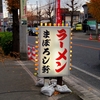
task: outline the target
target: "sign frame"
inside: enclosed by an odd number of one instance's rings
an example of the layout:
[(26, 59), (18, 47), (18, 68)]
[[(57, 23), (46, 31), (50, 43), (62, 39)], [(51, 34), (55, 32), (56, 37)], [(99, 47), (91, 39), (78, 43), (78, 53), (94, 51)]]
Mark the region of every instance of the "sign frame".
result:
[[(39, 63), (38, 70), (38, 76), (41, 77), (56, 77), (65, 76), (70, 74), (70, 69), (69, 71), (70, 65), (70, 41), (71, 33), (71, 29), (70, 27), (62, 26), (39, 26), (39, 35), (38, 33), (39, 41), (39, 49), (38, 47), (39, 53), (38, 52), (39, 56), (38, 60), (39, 58), (38, 65)], [(47, 57), (50, 58), (50, 63), (49, 61), (48, 66), (52, 66), (49, 68), (51, 68), (50, 72), (51, 71), (48, 75), (48, 72), (44, 73), (43, 72), (43, 63), (42, 65), (43, 59), (43, 52), (44, 48), (47, 48), (43, 46), (43, 37), (44, 37), (43, 35), (46, 30), (48, 30), (50, 33), (51, 34), (49, 39), (51, 43), (50, 46), (49, 51), (50, 49), (50, 53), (51, 55)], [(58, 51), (63, 52), (63, 51), (66, 47), (67, 51), (66, 55), (65, 55), (67, 59), (66, 60), (65, 62), (64, 59), (61, 59), (61, 63), (67, 62), (66, 66), (63, 70), (58, 73), (59, 72), (55, 72), (56, 67), (58, 70), (59, 66), (57, 66), (57, 60), (54, 59), (56, 59), (55, 57), (59, 56)], [(59, 45), (60, 43), (58, 38), (56, 38), (57, 34), (58, 34), (57, 30), (62, 30), (62, 29), (66, 30), (67, 36), (65, 40), (63, 40), (64, 46), (64, 48), (60, 48)], [(45, 56), (47, 56), (46, 54)]]

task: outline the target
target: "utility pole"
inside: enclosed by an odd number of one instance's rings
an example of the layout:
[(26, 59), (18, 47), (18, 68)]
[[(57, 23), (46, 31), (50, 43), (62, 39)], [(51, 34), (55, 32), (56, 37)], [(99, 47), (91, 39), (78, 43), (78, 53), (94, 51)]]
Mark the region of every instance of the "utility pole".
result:
[(27, 54), (28, 40), (27, 27), (27, 22), (26, 9), (26, 4), (27, 0), (20, 0), (20, 59), (23, 60), (27, 60), (28, 58)]
[(2, 0), (0, 0), (0, 31), (3, 31), (3, 11)]

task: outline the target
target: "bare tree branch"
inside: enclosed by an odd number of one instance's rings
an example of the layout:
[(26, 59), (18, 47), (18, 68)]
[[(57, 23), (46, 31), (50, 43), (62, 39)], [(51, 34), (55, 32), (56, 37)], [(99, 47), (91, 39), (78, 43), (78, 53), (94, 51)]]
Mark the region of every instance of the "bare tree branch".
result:
[(81, 8), (82, 4), (82, 0), (81, 1), (79, 0), (66, 0), (65, 5), (66, 3), (66, 6), (70, 9), (71, 13), (71, 27), (73, 24), (73, 16), (74, 12)]
[(47, 0), (47, 4), (46, 9), (44, 9), (45, 14), (49, 19), (51, 24), (52, 23), (53, 23), (52, 17), (52, 13), (54, 9), (54, 4), (53, 6), (54, 1), (53, 3), (54, 0)]

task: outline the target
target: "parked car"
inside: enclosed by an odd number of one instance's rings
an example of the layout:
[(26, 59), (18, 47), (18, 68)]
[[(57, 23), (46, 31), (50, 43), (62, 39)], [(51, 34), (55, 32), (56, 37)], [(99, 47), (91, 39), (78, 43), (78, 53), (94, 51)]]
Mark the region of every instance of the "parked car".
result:
[(28, 28), (29, 36), (37, 36), (36, 32), (36, 28), (34, 27), (35, 28), (31, 27), (33, 28)]
[[(87, 28), (87, 30), (96, 30), (96, 25), (88, 25)], [(100, 24), (98, 24), (98, 29), (100, 29)]]
[(6, 30), (9, 32), (12, 32), (12, 28), (10, 27), (9, 26)]
[(27, 27), (28, 33), (30, 31), (31, 27)]
[(83, 24), (79, 23), (75, 25), (75, 30), (82, 30), (82, 25)]

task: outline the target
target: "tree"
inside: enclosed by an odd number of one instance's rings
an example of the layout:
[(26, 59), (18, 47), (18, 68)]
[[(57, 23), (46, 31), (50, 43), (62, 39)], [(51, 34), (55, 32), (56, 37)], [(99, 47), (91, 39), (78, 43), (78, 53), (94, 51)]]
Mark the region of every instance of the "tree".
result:
[(66, 0), (65, 4), (68, 6), (71, 11), (71, 27), (73, 24), (73, 18), (74, 12), (78, 10), (82, 5), (81, 4), (82, 0), (81, 1), (79, 0)]
[(30, 23), (32, 27), (33, 25), (33, 21), (37, 21), (37, 24), (35, 22), (36, 27), (39, 22), (40, 23), (41, 23), (41, 19), (42, 15), (41, 10), (41, 6), (38, 7), (38, 1), (37, 3), (37, 7), (35, 9), (31, 4), (30, 7), (31, 7), (27, 12), (27, 19), (29, 23), (29, 25)]
[(54, 8), (54, 3), (53, 5), (54, 1), (53, 3), (54, 0), (48, 0), (47, 3), (45, 11), (45, 13), (49, 19), (51, 24), (52, 23), (53, 23), (52, 15)]
[(10, 14), (11, 12), (13, 15), (13, 26), (12, 24), (13, 30), (13, 49), (12, 47), (14, 53), (15, 52), (19, 52), (19, 23), (18, 14), (18, 10), (20, 7), (20, 0), (5, 0), (7, 4), (7, 8)]
[(39, 23), (41, 23), (43, 12), (42, 14), (41, 8), (40, 6), (40, 9), (38, 11), (38, 19)]
[(34, 14), (32, 9), (31, 11), (27, 11), (27, 19), (30, 25), (33, 26), (33, 22), (35, 18), (34, 19)]
[(99, 15), (100, 11), (100, 0), (90, 0), (90, 3), (87, 3), (89, 12), (93, 17), (93, 19), (94, 17), (97, 23), (96, 26), (96, 37), (97, 39), (98, 29), (98, 24), (100, 21), (100, 13)]

